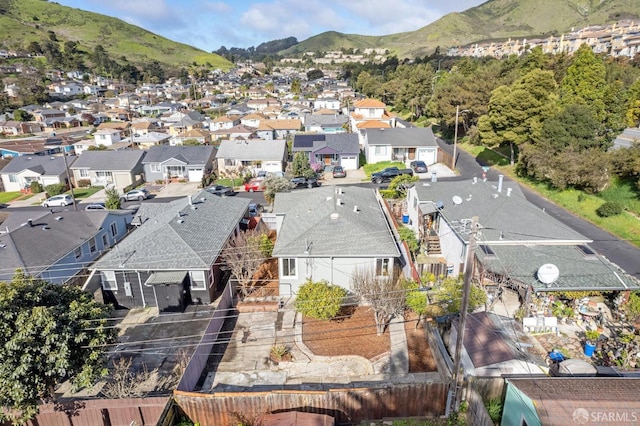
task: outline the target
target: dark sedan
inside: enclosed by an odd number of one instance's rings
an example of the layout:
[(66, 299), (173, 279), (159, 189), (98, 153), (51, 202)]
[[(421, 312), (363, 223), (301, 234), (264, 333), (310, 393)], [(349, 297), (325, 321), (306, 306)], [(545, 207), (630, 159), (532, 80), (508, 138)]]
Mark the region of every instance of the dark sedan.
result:
[(316, 187), (320, 186), (320, 182), (315, 178), (297, 177), (291, 179), (291, 183), (294, 188), (309, 188)]
[(347, 175), (346, 170), (341, 166), (335, 166), (332, 171), (332, 174), (333, 178), (345, 178)]

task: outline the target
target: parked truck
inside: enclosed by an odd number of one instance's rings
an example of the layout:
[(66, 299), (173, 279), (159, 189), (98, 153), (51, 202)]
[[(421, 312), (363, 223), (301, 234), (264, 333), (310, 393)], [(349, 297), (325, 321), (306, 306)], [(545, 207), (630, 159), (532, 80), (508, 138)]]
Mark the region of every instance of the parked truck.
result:
[(400, 169), (397, 167), (389, 167), (379, 171), (371, 174), (371, 181), (378, 184), (389, 181), (398, 176), (403, 175), (408, 175), (412, 176), (414, 172), (410, 169)]

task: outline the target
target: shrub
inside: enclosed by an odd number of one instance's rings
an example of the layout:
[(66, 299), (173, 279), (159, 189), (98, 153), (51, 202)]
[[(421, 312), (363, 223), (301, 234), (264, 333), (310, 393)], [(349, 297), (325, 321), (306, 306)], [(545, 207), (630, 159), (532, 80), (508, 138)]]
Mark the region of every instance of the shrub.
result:
[(43, 191), (43, 188), (41, 184), (37, 181), (32, 181), (30, 184), (30, 189), (33, 194), (39, 193)]
[(82, 179), (78, 180), (77, 186), (83, 188), (87, 188), (91, 186), (91, 182), (90, 179)]
[(294, 305), (296, 310), (306, 316), (317, 319), (323, 320), (327, 320), (336, 316), (340, 310), (343, 298), (347, 295), (346, 290), (338, 286), (330, 284), (325, 280), (314, 282), (308, 279), (305, 284), (300, 287)]
[(503, 408), (502, 400), (498, 399), (493, 399), (485, 402), (485, 406), (490, 417), (495, 424), (499, 424), (501, 420)]
[(260, 243), (259, 241), (260, 251), (263, 253), (266, 258), (270, 258), (272, 256), (272, 252), (274, 247), (274, 245), (270, 238), (269, 238), (268, 234), (265, 233), (260, 236)]
[(410, 251), (415, 255), (418, 251), (419, 247), (419, 243), (415, 233), (413, 230), (405, 226), (401, 226), (397, 229), (401, 240), (407, 243)]
[(114, 186), (105, 190), (105, 197), (106, 195), (105, 206), (106, 208), (112, 210), (116, 210), (120, 208), (120, 196), (117, 189)]
[(53, 184), (45, 186), (45, 190), (50, 197), (52, 196), (59, 195), (65, 192), (67, 188), (65, 184)]
[(614, 201), (607, 201), (595, 210), (599, 217), (606, 217), (615, 216), (620, 214), (624, 211), (624, 207), (621, 203)]

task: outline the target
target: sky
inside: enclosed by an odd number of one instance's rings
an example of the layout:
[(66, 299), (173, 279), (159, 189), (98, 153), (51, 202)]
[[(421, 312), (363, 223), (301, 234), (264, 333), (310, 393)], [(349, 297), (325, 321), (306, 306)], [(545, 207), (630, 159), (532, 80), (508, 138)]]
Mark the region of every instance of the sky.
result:
[(326, 31), (336, 31), (344, 33), (366, 35), (383, 35), (416, 30), (451, 12), (460, 12), (485, 2), (487, 0), (223, 0), (55, 0), (59, 4), (115, 17), (175, 41), (191, 45), (207, 51), (213, 51), (223, 46), (227, 48), (257, 46), (261, 43), (292, 36), (301, 41)]

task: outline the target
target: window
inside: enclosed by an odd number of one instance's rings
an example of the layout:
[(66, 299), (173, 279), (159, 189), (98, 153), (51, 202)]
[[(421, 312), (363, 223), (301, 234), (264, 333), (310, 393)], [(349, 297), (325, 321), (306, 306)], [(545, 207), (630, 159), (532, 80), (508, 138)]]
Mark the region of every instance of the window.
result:
[(82, 177), (89, 177), (89, 173), (88, 169), (79, 169), (79, 176)]
[(112, 172), (108, 171), (97, 171), (96, 173), (96, 177), (99, 179), (112, 179), (113, 177)]
[(115, 274), (115, 271), (102, 271), (101, 276), (102, 274), (102, 283), (103, 289), (108, 290), (117, 290), (117, 282)]
[(297, 275), (296, 264), (296, 259), (294, 258), (285, 258), (283, 259), (282, 260), (282, 276), (285, 277), (296, 277)]
[(96, 251), (96, 241), (95, 237), (92, 237), (89, 241), (90, 254), (91, 253), (95, 253)]
[(118, 233), (117, 228), (117, 222), (116, 224), (115, 222), (111, 224), (110, 227), (112, 237), (116, 237), (117, 233)]
[(17, 176), (14, 174), (10, 174), (9, 176), (9, 180), (10, 182), (14, 182), (14, 183), (18, 181)]
[(205, 271), (191, 271), (189, 272), (191, 283), (191, 288), (195, 290), (206, 290), (206, 288)]
[(387, 146), (375, 146), (375, 155), (387, 155)]
[(149, 165), (151, 173), (152, 172), (159, 172), (161, 171), (161, 167), (160, 165), (156, 163), (153, 163)]
[(107, 235), (105, 234), (102, 235), (103, 248), (107, 249), (108, 245)]
[(83, 248), (79, 247), (75, 249), (74, 252), (75, 259), (77, 259), (81, 257), (82, 255), (82, 249)]
[(381, 259), (376, 259), (376, 276), (388, 276), (389, 274), (389, 259), (387, 258), (383, 258)]

